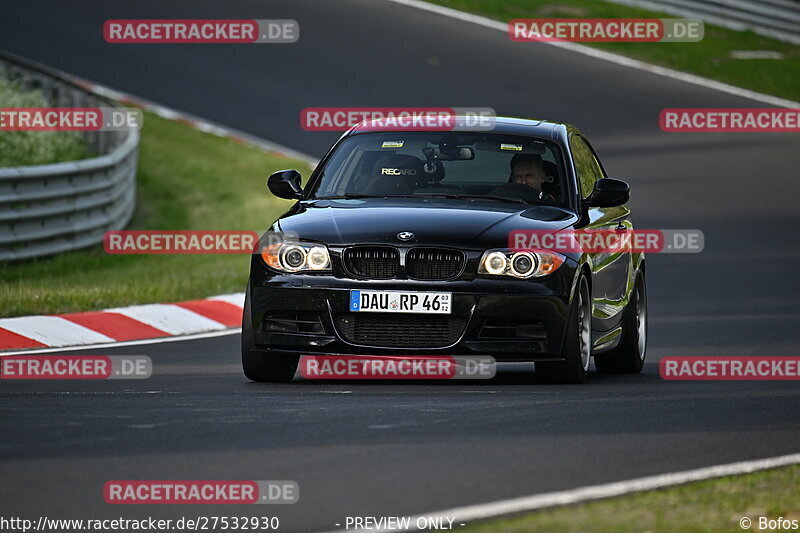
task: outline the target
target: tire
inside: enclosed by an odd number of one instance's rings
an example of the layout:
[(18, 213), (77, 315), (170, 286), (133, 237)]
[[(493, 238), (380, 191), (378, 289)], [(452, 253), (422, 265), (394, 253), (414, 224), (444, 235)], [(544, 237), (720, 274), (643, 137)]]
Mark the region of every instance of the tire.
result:
[(250, 301), (250, 290), (249, 285), (246, 293), (242, 324), (242, 365), (244, 374), (249, 380), (257, 382), (288, 382), (292, 380), (296, 371), (299, 356), (276, 354), (271, 355), (262, 351), (255, 351)]
[(576, 287), (576, 291), (569, 317), (567, 323), (562, 353), (565, 361), (536, 363), (536, 372), (541, 375), (546, 382), (555, 383), (572, 383), (577, 384), (585, 382), (588, 372), (591, 355), (591, 297), (588, 280), (585, 274), (581, 274)]
[(644, 271), (638, 271), (631, 300), (625, 308), (622, 323), (622, 338), (619, 345), (607, 353), (595, 357), (595, 365), (598, 372), (603, 373), (623, 373), (632, 374), (641, 373), (646, 356), (647, 334), (647, 297)]

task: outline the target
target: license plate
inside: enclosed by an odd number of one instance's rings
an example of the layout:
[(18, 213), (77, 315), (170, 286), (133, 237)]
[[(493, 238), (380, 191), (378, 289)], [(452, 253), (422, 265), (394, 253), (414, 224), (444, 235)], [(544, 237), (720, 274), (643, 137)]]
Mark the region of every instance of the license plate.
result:
[(350, 290), (350, 312), (378, 312), (401, 313), (437, 314), (451, 314), (452, 293), (436, 292), (410, 292)]

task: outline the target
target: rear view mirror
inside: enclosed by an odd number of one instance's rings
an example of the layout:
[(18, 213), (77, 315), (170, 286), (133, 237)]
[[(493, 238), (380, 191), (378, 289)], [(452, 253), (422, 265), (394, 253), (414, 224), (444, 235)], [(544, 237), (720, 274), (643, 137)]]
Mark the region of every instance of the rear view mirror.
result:
[(475, 153), (473, 149), (469, 147), (460, 147), (453, 151), (452, 160), (473, 160), (475, 156)]
[(628, 184), (621, 180), (610, 178), (603, 178), (596, 181), (592, 193), (587, 197), (586, 201), (587, 207), (615, 207), (626, 203), (630, 197), (630, 189)]
[(473, 149), (469, 147), (456, 147), (447, 152), (440, 152), (434, 155), (434, 159), (445, 161), (452, 161), (471, 160), (475, 158), (475, 153)]
[(269, 190), (277, 197), (287, 199), (298, 199), (302, 196), (301, 177), (299, 172), (295, 170), (283, 170), (274, 173), (269, 177), (267, 182)]

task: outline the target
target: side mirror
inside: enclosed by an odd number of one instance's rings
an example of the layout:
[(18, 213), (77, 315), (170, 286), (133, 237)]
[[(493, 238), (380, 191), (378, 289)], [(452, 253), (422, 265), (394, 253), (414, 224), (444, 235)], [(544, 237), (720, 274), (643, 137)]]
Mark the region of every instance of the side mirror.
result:
[(280, 198), (295, 200), (300, 198), (302, 194), (301, 180), (301, 176), (299, 172), (295, 170), (283, 170), (274, 173), (268, 178), (267, 183), (268, 187), (272, 194)]
[(589, 207), (615, 207), (626, 203), (630, 197), (630, 189), (628, 184), (624, 181), (611, 178), (603, 178), (596, 181), (593, 191), (586, 199), (586, 205)]

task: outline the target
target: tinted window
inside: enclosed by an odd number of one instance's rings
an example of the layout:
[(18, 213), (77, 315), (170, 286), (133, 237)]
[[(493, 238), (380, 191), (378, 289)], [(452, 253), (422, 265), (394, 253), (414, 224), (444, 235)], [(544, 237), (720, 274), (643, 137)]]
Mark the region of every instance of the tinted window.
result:
[(584, 198), (592, 192), (595, 181), (604, 177), (602, 168), (587, 143), (578, 135), (573, 135), (570, 139), (570, 145), (580, 187), (581, 191), (581, 196)]
[[(359, 134), (344, 140), (324, 167), (310, 194), (312, 198), (338, 197), (349, 195), (380, 196), (448, 196), (456, 200), (458, 196), (508, 196), (531, 203), (543, 203), (566, 206), (568, 188), (564, 186), (564, 169), (558, 145), (549, 140), (511, 135), (484, 133), (401, 132)], [(512, 173), (512, 162), (516, 173)]]

